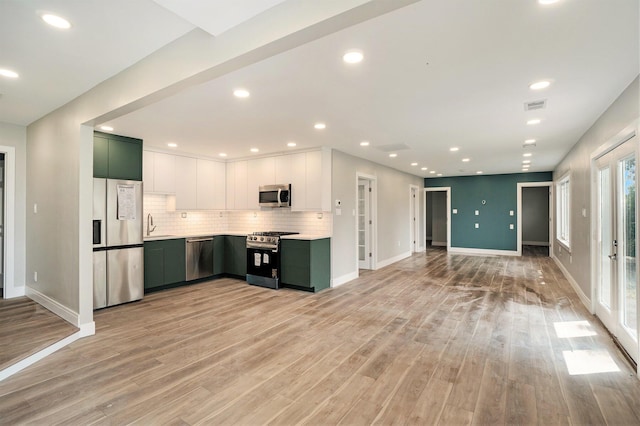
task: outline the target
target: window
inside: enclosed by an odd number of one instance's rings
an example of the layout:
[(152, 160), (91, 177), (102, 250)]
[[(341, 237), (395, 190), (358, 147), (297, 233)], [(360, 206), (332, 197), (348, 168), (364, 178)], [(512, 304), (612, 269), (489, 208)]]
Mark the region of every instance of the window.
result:
[(556, 236), (557, 240), (568, 248), (570, 248), (570, 183), (569, 174), (556, 183), (556, 217), (557, 223)]

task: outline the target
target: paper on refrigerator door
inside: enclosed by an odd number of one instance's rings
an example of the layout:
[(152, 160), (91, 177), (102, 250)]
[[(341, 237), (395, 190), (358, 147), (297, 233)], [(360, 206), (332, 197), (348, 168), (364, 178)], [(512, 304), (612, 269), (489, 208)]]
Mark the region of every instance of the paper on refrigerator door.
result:
[(136, 199), (135, 186), (130, 184), (117, 184), (117, 220), (136, 220), (137, 204)]
[(261, 266), (261, 254), (259, 253), (254, 253), (254, 266), (258, 267)]

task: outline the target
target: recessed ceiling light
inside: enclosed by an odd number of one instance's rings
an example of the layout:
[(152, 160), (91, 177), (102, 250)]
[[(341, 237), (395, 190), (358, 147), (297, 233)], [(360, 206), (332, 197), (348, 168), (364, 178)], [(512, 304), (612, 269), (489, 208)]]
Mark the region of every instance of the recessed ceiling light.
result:
[(450, 150), (451, 152), (455, 152), (459, 151), (459, 148), (457, 147), (451, 147)]
[(9, 78), (18, 78), (19, 76), (19, 74), (14, 71), (7, 69), (0, 69), (0, 76), (6, 77)]
[(259, 149), (257, 148), (251, 148), (250, 151), (254, 153), (260, 152), (259, 151)]
[(360, 63), (363, 59), (363, 55), (362, 51), (355, 49), (351, 49), (344, 54), (343, 57), (344, 62), (351, 64), (353, 64)]
[(468, 162), (471, 160), (468, 158), (464, 158), (463, 157), (462, 162)]
[(483, 174), (483, 171), (477, 171), (476, 174)]
[(440, 177), (442, 176), (442, 173), (438, 173), (437, 176)]
[(538, 81), (533, 83), (529, 85), (529, 88), (532, 90), (539, 90), (544, 89), (550, 86), (550, 81), (546, 80), (541, 80), (543, 81)]
[(425, 171), (429, 169), (427, 167), (423, 167), (422, 166), (421, 170)]
[(100, 129), (104, 131), (109, 131), (109, 132), (114, 130), (114, 128), (110, 126), (104, 125), (99, 127), (101, 128)]
[(525, 153), (524, 152), (523, 157), (531, 157), (532, 155), (532, 153)]
[(41, 17), (43, 21), (52, 26), (58, 28), (63, 29), (67, 29), (71, 27), (71, 25), (69, 21), (61, 17), (55, 15), (49, 14), (43, 14)]
[(361, 143), (360, 141), (360, 146), (369, 146), (370, 144), (370, 142), (366, 141), (362, 141)]
[(428, 172), (431, 174), (435, 174), (436, 172), (432, 170), (433, 171)]
[(532, 145), (536, 143), (536, 139), (528, 139), (524, 141), (524, 144), (527, 145)]
[(295, 147), (297, 144), (294, 142), (288, 142), (287, 145), (289, 147)]
[(523, 160), (522, 163), (525, 164), (530, 164), (531, 162), (531, 160)]
[(416, 166), (419, 164), (417, 162), (413, 162), (412, 164), (411, 162), (411, 166)]
[(315, 129), (321, 130), (326, 128), (326, 124), (324, 123), (316, 123), (314, 126)]
[(542, 5), (548, 5), (553, 4), (559, 1), (560, 0), (538, 0), (538, 3)]
[(539, 119), (530, 119), (532, 120), (528, 120), (526, 124), (529, 125), (535, 125), (540, 124), (541, 120)]
[(225, 153), (219, 153), (218, 155), (221, 157), (227, 157), (227, 154)]
[(233, 93), (234, 95), (235, 96), (239, 98), (246, 98), (250, 96), (250, 92), (245, 89), (235, 89)]
[(393, 153), (389, 154), (389, 157), (393, 158), (397, 157), (397, 153)]
[(177, 146), (177, 144), (175, 143), (167, 143), (167, 147), (168, 146), (172, 148), (176, 148)]

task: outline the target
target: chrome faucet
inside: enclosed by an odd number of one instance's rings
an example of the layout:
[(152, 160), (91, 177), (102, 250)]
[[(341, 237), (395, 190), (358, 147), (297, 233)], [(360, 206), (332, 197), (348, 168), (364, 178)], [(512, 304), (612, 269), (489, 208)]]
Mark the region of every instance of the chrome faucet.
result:
[(147, 220), (147, 230), (146, 235), (148, 236), (152, 235), (151, 234), (156, 228), (153, 223), (153, 218), (151, 214), (152, 213), (148, 213)]

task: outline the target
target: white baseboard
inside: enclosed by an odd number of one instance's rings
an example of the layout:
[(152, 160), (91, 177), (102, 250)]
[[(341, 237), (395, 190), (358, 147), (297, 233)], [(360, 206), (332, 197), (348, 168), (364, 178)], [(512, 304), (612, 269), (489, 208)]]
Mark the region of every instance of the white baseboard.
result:
[(470, 255), (491, 256), (495, 255), (506, 256), (519, 256), (518, 251), (503, 250), (485, 249), (468, 248), (456, 247), (452, 247), (448, 250), (450, 254), (463, 254)]
[(405, 252), (391, 258), (380, 261), (378, 261), (376, 265), (376, 269), (379, 269), (385, 267), (394, 263), (398, 261), (402, 260), (411, 256), (411, 252), (409, 251), (410, 252)]
[(446, 241), (444, 242), (432, 241), (432, 246), (446, 247), (447, 246), (447, 242)]
[(348, 282), (358, 278), (360, 274), (356, 271), (335, 278), (331, 280), (331, 287), (333, 288), (338, 287)]
[(79, 314), (75, 312), (63, 305), (40, 292), (27, 286), (25, 295), (34, 301), (70, 323), (76, 327), (80, 327), (79, 320)]
[(12, 288), (10, 287), (4, 287), (3, 290), (3, 296), (6, 300), (7, 299), (25, 296), (25, 286), (15, 286), (15, 284)]
[(547, 242), (537, 241), (524, 241), (523, 240), (522, 245), (537, 246), (544, 246), (549, 247), (551, 243)]
[(426, 251), (426, 247), (422, 246), (416, 248), (416, 253), (424, 252)]
[(0, 371), (0, 381), (1, 381), (37, 362), (46, 357), (81, 338), (81, 330), (71, 335), (24, 359)]
[(574, 290), (577, 294), (582, 302), (589, 312), (593, 313), (592, 310), (591, 301), (582, 290), (578, 284), (568, 271), (555, 255), (551, 257), (555, 262), (558, 267), (569, 282)]
[(95, 323), (93, 320), (92, 322), (83, 324), (80, 325), (80, 329), (79, 334), (80, 332), (80, 337), (85, 337), (95, 335)]

